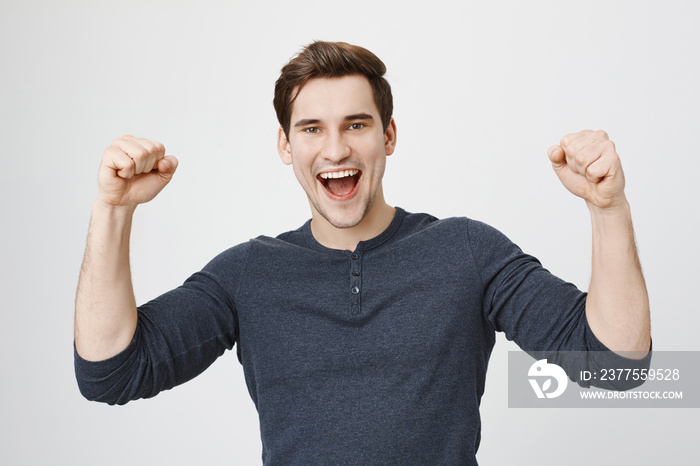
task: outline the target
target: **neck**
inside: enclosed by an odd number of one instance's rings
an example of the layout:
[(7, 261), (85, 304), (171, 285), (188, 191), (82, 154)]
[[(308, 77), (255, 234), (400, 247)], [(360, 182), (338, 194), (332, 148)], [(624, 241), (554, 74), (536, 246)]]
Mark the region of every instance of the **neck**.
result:
[(371, 208), (358, 224), (353, 227), (345, 228), (339, 228), (335, 227), (319, 214), (314, 211), (312, 213), (311, 230), (314, 237), (318, 242), (327, 248), (352, 251), (356, 249), (357, 245), (360, 241), (365, 241), (373, 238), (379, 235), (389, 226), (395, 215), (395, 209), (386, 203), (382, 194), (377, 196)]

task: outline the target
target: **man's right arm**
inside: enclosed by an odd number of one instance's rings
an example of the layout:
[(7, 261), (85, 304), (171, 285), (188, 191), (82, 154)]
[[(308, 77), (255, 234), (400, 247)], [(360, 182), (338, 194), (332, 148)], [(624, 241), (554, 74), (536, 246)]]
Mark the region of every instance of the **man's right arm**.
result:
[(127, 135), (114, 141), (104, 152), (98, 175), (98, 197), (93, 206), (85, 255), (80, 275), (76, 299), (75, 322), (75, 343), (78, 354), (88, 361), (104, 360), (119, 353), (127, 347), (133, 338), (137, 321), (137, 310), (131, 280), (129, 257), (129, 240), (133, 214), (138, 204), (147, 202), (154, 198), (172, 178), (178, 163), (174, 156), (165, 156), (165, 147), (159, 143)]

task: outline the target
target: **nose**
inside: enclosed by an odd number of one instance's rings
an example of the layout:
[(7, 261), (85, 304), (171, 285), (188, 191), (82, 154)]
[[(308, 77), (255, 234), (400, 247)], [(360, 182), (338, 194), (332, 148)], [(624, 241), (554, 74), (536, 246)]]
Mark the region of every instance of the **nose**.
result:
[(347, 158), (351, 155), (351, 149), (345, 136), (342, 131), (330, 131), (327, 135), (326, 141), (324, 142), (323, 153), (324, 158), (336, 164)]

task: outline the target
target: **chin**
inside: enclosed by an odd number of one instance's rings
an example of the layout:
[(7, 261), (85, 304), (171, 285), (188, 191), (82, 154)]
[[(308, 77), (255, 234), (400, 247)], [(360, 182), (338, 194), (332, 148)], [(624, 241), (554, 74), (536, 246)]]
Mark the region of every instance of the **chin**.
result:
[(316, 209), (323, 218), (332, 226), (339, 229), (345, 229), (352, 228), (360, 224), (369, 210), (369, 206), (364, 206), (359, 212), (357, 208), (345, 209), (340, 208), (322, 209)]
[(360, 216), (336, 214), (338, 215), (324, 215), (324, 213), (320, 214), (334, 227), (340, 229), (345, 229), (352, 228), (356, 226), (361, 222), (365, 215)]

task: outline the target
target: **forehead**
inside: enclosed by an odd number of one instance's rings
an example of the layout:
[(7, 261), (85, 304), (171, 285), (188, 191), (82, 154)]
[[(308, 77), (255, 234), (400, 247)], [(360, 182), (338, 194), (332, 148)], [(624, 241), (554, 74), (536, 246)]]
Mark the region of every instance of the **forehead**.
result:
[(379, 112), (376, 106), (371, 86), (367, 78), (359, 75), (352, 75), (338, 78), (315, 78), (310, 80), (304, 85), (294, 101), (291, 117), (292, 126), (296, 120), (311, 118), (315, 119), (328, 120), (335, 118), (344, 118), (345, 116), (364, 112), (379, 117)]

